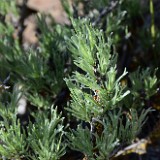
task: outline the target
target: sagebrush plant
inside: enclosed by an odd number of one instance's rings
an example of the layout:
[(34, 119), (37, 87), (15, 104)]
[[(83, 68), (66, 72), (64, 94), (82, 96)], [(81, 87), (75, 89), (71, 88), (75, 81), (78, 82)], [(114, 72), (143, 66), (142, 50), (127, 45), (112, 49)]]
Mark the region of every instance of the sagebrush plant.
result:
[[(74, 72), (73, 76), (65, 80), (71, 92), (72, 99), (70, 108), (67, 108), (75, 117), (90, 124), (88, 128), (83, 128), (80, 125), (79, 128), (68, 136), (70, 143), (72, 148), (82, 152), (90, 159), (109, 159), (115, 149), (121, 144), (129, 144), (136, 136), (139, 133), (146, 118), (146, 116), (150, 109), (145, 110), (141, 109), (139, 117), (135, 108), (132, 103), (126, 105), (123, 102), (127, 96), (129, 96), (132, 92), (127, 86), (122, 84), (122, 80), (128, 73), (125, 68), (124, 71), (121, 75), (117, 77), (117, 55), (114, 49), (110, 35), (105, 39), (104, 35), (102, 31), (94, 28), (88, 22), (88, 20), (83, 20), (79, 21), (72, 21), (74, 28), (73, 35), (68, 42), (70, 52), (71, 51), (74, 58), (74, 63), (80, 70)], [(154, 86), (157, 82), (156, 76), (153, 79), (149, 78), (148, 83), (146, 78), (144, 85), (148, 92), (152, 92), (152, 88), (154, 91)], [(149, 75), (149, 70), (144, 71), (141, 77), (137, 77), (139, 81), (138, 83), (134, 84), (134, 87), (139, 86), (140, 80)], [(127, 118), (124, 125), (122, 115), (125, 108), (129, 108), (127, 112), (131, 115), (131, 120), (127, 115), (123, 115)], [(79, 139), (84, 139), (85, 136), (86, 138), (84, 142)], [(138, 92), (142, 85), (136, 91)], [(136, 81), (136, 77), (132, 81)], [(141, 106), (140, 102), (138, 105)]]
[[(157, 88), (159, 81), (157, 75), (158, 69), (153, 66), (149, 68), (143, 67), (136, 68), (134, 72), (129, 72), (127, 66), (119, 67), (120, 56), (118, 51), (124, 40), (130, 43), (131, 29), (130, 19), (135, 16), (143, 14), (135, 11), (135, 8), (140, 8), (139, 1), (116, 1), (113, 3), (109, 1), (93, 1), (90, 6), (86, 1), (82, 2), (87, 4), (83, 8), (88, 7), (83, 18), (76, 18), (76, 13), (74, 16), (74, 10), (70, 10), (68, 3), (63, 1), (63, 4), (68, 15), (72, 17), (70, 25), (60, 25), (53, 23), (48, 24), (45, 15), (37, 14), (37, 28), (40, 30), (38, 47), (23, 48), (18, 38), (16, 39), (12, 36), (14, 31), (13, 25), (4, 18), (9, 10), (18, 15), (15, 1), (3, 0), (0, 3), (0, 18), (4, 19), (0, 25), (0, 125), (0, 159), (9, 159), (58, 160), (62, 158), (69, 149), (79, 151), (85, 155), (88, 160), (106, 160), (112, 158), (122, 147), (131, 144), (140, 132), (147, 119), (147, 114), (152, 111), (149, 106), (146, 110), (146, 102), (157, 93)], [(26, 108), (25, 113), (19, 114), (19, 107), (23, 103)], [(145, 36), (145, 30), (142, 28), (141, 37)], [(109, 6), (104, 8), (102, 15), (100, 11), (103, 6)], [(66, 94), (68, 87), (71, 92)], [(74, 127), (70, 125), (71, 121)], [(157, 41), (159, 36), (157, 33)]]
[(35, 154), (31, 159), (39, 159), (43, 160), (47, 159), (56, 160), (63, 156), (65, 152), (66, 144), (63, 142), (62, 144), (62, 138), (64, 135), (64, 129), (63, 122), (63, 118), (61, 118), (61, 114), (58, 115), (56, 109), (53, 109), (53, 105), (51, 108), (50, 115), (50, 120), (48, 119), (48, 115), (43, 113), (39, 114), (36, 119), (36, 120), (38, 123), (29, 126), (30, 132), (29, 130), (28, 143), (29, 143), (31, 148), (34, 150)]
[[(0, 62), (1, 82), (0, 90), (1, 106), (1, 131), (0, 138), (1, 142), (0, 147), (0, 154), (1, 158), (14, 159), (19, 159), (23, 158), (28, 159), (51, 159), (57, 160), (65, 154), (66, 143), (64, 142), (64, 128), (62, 115), (57, 110), (54, 106), (55, 97), (57, 96), (63, 87), (65, 87), (65, 83), (63, 80), (65, 74), (68, 75), (67, 70), (64, 71), (65, 59), (65, 46), (61, 26), (55, 24), (56, 32), (49, 28), (43, 27), (43, 16), (36, 18), (41, 27), (41, 32), (47, 33), (40, 37), (39, 48), (35, 49), (32, 48), (24, 49), (18, 40), (13, 38), (14, 27), (9, 23), (0, 23), (0, 54), (1, 58)], [(25, 114), (19, 115), (17, 108), (22, 97), (29, 102), (29, 103), (35, 110), (31, 111), (28, 106)], [(6, 3), (6, 12), (7, 7), (11, 7), (9, 0)], [(10, 77), (5, 80), (7, 76)], [(5, 86), (7, 82), (8, 87)], [(63, 46), (63, 50), (60, 46)], [(4, 1), (0, 3), (5, 3)], [(62, 58), (64, 62), (62, 63)], [(48, 29), (48, 32), (45, 30)], [(66, 60), (67, 62), (67, 55)]]
[[(62, 143), (63, 135), (64, 137), (63, 119), (61, 115), (57, 113), (57, 109), (52, 106), (49, 108), (51, 108), (48, 112), (44, 111), (39, 113), (34, 119), (35, 123), (29, 122), (28, 126), (25, 126), (28, 117), (24, 116), (25, 118), (22, 120), (18, 117), (17, 110), (18, 103), (22, 96), (22, 92), (18, 91), (15, 88), (13, 93), (6, 93), (7, 95), (6, 102), (1, 102), (0, 106), (1, 114), (1, 127), (0, 134), (1, 140), (0, 151), (0, 155), (5, 158), (12, 159), (14, 158), (17, 159), (25, 158), (30, 159), (49, 159), (56, 160), (63, 156), (65, 152), (66, 145), (64, 142)], [(1, 92), (1, 96), (5, 94)]]

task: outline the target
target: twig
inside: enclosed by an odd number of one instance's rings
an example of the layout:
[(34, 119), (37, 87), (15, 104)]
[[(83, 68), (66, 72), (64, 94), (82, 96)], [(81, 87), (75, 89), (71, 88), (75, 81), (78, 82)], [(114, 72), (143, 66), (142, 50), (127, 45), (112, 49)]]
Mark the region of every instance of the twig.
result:
[(92, 24), (94, 26), (96, 26), (99, 22), (100, 24), (101, 19), (111, 12), (112, 11), (118, 6), (118, 1), (113, 2), (113, 0), (108, 8), (108, 6), (103, 9), (99, 16)]

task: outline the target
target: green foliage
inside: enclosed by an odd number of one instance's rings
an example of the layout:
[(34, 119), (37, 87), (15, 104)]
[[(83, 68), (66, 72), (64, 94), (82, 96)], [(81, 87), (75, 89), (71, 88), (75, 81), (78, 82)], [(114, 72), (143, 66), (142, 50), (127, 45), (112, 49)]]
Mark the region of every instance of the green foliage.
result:
[[(40, 18), (38, 22), (41, 27), (41, 31), (45, 33), (40, 38), (40, 43), (39, 48), (35, 49), (31, 48), (25, 50), (21, 45), (18, 40), (15, 40), (12, 36), (14, 29), (8, 25), (0, 27), (0, 36), (4, 37), (0, 39), (0, 43), (1, 47), (0, 48), (1, 59), (0, 60), (0, 69), (4, 79), (6, 73), (10, 73), (11, 77), (10, 80), (10, 84), (16, 86), (13, 87), (14, 93), (10, 93), (3, 89), (0, 94), (1, 102), (3, 102), (0, 107), (3, 127), (1, 133), (1, 148), (0, 155), (5, 158), (12, 159), (12, 158), (19, 159), (24, 157), (31, 159), (48, 159), (57, 160), (65, 154), (66, 145), (63, 141), (64, 133), (64, 128), (62, 123), (63, 119), (60, 114), (58, 114), (56, 109), (50, 107), (53, 103), (54, 99), (60, 91), (65, 85), (63, 78), (65, 74), (68, 74), (64, 66), (67, 60), (67, 58), (64, 40), (62, 33), (67, 34), (61, 26), (56, 26), (56, 32), (48, 27), (43, 28), (43, 23)], [(38, 114), (33, 112), (32, 113), (35, 119), (35, 124), (30, 123), (27, 129), (26, 127), (24, 133), (22, 124), (18, 122), (17, 117), (17, 112), (18, 102), (21, 97), (16, 91), (20, 87), (22, 92), (21, 94), (26, 96), (30, 104), (37, 108), (39, 112), (42, 108), (44, 112)], [(5, 85), (2, 81), (1, 89)], [(45, 30), (48, 29), (48, 32)], [(64, 60), (62, 63), (62, 59)]]
[[(90, 159), (94, 160), (96, 159), (100, 160), (105, 159), (109, 159), (110, 155), (110, 154), (119, 144), (119, 140), (117, 137), (118, 133), (117, 132), (118, 122), (118, 118), (120, 118), (120, 113), (119, 115), (113, 114), (110, 112), (108, 117), (106, 117), (99, 123), (102, 123), (104, 127), (104, 129), (101, 135), (96, 134), (89, 132), (91, 131), (87, 128), (83, 129), (80, 125), (79, 127), (76, 131), (72, 131), (71, 135), (68, 136), (70, 143), (69, 143), (71, 147), (72, 148), (82, 152), (83, 153)], [(94, 134), (96, 140), (95, 145), (93, 143), (91, 139), (93, 135), (91, 134)], [(93, 152), (95, 151), (99, 151), (99, 153)], [(83, 142), (82, 140), (83, 138)]]
[[(35, 120), (35, 124), (31, 124), (26, 129), (20, 124), (18, 119), (17, 118), (17, 109), (18, 101), (20, 97), (20, 93), (13, 93), (8, 95), (8, 97), (10, 100), (7, 105), (1, 103), (0, 108), (1, 114), (0, 114), (2, 121), (1, 119), (0, 141), (1, 139), (0, 148), (0, 155), (10, 159), (15, 158), (21, 158), (26, 157), (33, 159), (38, 159), (42, 160), (47, 158), (48, 159), (57, 160), (62, 156), (66, 153), (65, 152), (66, 144), (62, 143), (62, 142), (64, 135), (63, 118), (61, 118), (61, 114), (57, 114), (57, 110), (52, 107), (50, 112), (45, 112), (45, 115), (43, 112), (39, 113)], [(28, 149), (32, 150), (32, 152), (30, 153)], [(28, 135), (25, 134), (27, 133)]]
[[(28, 98), (31, 102), (31, 103), (39, 108), (45, 107), (50, 105), (45, 105), (48, 101), (50, 104), (52, 100), (53, 102), (53, 97), (55, 97), (65, 85), (63, 78), (69, 73), (68, 69), (65, 69), (65, 65), (68, 60), (68, 56), (66, 52), (66, 45), (64, 42), (65, 35), (69, 33), (68, 29), (64, 30), (61, 26), (55, 26), (54, 30), (46, 26), (43, 20), (43, 15), (38, 21), (40, 28), (44, 34), (40, 38), (40, 47), (35, 50), (31, 48), (26, 50), (21, 47), (19, 42), (11, 37), (8, 37), (8, 34), (4, 35), (3, 39), (0, 40), (0, 45), (1, 45), (0, 49), (1, 55), (0, 66), (2, 72), (10, 72), (12, 77), (11, 81), (17, 81), (21, 83), (27, 92)], [(41, 96), (45, 93), (45, 97)]]
[(2, 124), (4, 125), (3, 127), (5, 128), (1, 128), (0, 135), (1, 142), (0, 147), (0, 155), (10, 159), (14, 158), (18, 159), (19, 158), (27, 157), (28, 156), (26, 151), (27, 149), (26, 135), (23, 133), (22, 135), (20, 128), (20, 123), (16, 124), (16, 122), (12, 123), (9, 127), (9, 124)]
[[(83, 120), (90, 122), (92, 116), (96, 117), (105, 113), (107, 110), (117, 108), (117, 103), (121, 101), (125, 96), (129, 94), (130, 91), (125, 89), (126, 87), (120, 84), (121, 79), (128, 73), (124, 70), (123, 74), (117, 78), (116, 77), (117, 74), (116, 63), (117, 58), (116, 53), (111, 54), (111, 47), (112, 43), (109, 37), (106, 44), (103, 34), (100, 30), (95, 29), (84, 20), (82, 23), (78, 25), (78, 22), (73, 22), (75, 29), (75, 33), (69, 42), (69, 47), (75, 59), (76, 66), (83, 70), (86, 73), (75, 72), (73, 76), (68, 81), (66, 78), (66, 82), (70, 89), (72, 98), (71, 111), (75, 116)], [(93, 94), (82, 91), (88, 89), (94, 92), (96, 90), (98, 91), (98, 95), (101, 102), (94, 101), (92, 95)], [(98, 71), (95, 74), (95, 69)], [(96, 74), (100, 74), (97, 76)]]
[(141, 74), (140, 68), (138, 69), (134, 72), (129, 75), (131, 81), (132, 87), (133, 85), (132, 89), (132, 93), (134, 96), (135, 97), (139, 97), (139, 92), (143, 90), (146, 95), (146, 99), (147, 99), (152, 96), (156, 93), (157, 83), (158, 85), (159, 81), (156, 76), (156, 74), (157, 68), (152, 74), (151, 71), (148, 67), (146, 70), (142, 70), (142, 72)]
[(0, 155), (10, 159), (15, 158), (22, 158), (28, 156), (27, 153), (27, 143), (26, 139), (27, 137), (24, 131), (22, 135), (22, 129), (20, 124), (16, 117), (16, 111), (18, 100), (18, 93), (14, 92), (15, 93), (9, 94), (6, 93), (7, 95), (5, 100), (7, 100), (7, 104), (1, 102), (0, 105), (0, 114), (1, 120), (0, 139)]
[(0, 13), (3, 15), (7, 14), (9, 11), (15, 14), (17, 14), (16, 3), (16, 1), (15, 0), (9, 1), (11, 0), (1, 0), (0, 3)]
[(150, 108), (146, 110), (142, 110), (139, 116), (138, 117), (138, 113), (135, 108), (131, 109), (130, 108), (131, 119), (128, 117), (127, 116), (126, 123), (124, 126), (122, 120), (124, 119), (120, 119), (120, 124), (118, 136), (119, 138), (122, 142), (127, 142), (125, 143), (129, 144), (133, 141), (132, 140), (136, 138), (136, 137), (140, 132), (142, 127), (146, 121), (147, 120), (146, 117), (149, 112), (151, 112), (151, 109)]
[(51, 108), (50, 117), (51, 115), (50, 119), (43, 113), (39, 114), (36, 118), (36, 122), (33, 126), (29, 126), (30, 130), (28, 139), (30, 146), (34, 151), (35, 156), (32, 156), (32, 159), (36, 159), (43, 160), (47, 159), (50, 160), (57, 160), (61, 158), (65, 153), (66, 144), (62, 143), (62, 138), (64, 135), (64, 129), (62, 124), (63, 120), (63, 117), (62, 119), (60, 114), (59, 116), (56, 109)]
[[(132, 103), (125, 107), (129, 108), (130, 119), (127, 115), (124, 115), (126, 121), (124, 124), (123, 111), (123, 106), (127, 104), (123, 103), (125, 100), (126, 96), (130, 96), (129, 93), (133, 93), (128, 89), (126, 85), (122, 85), (121, 81), (127, 74), (126, 70), (117, 78), (117, 57), (115, 52), (113, 48), (113, 44), (110, 37), (106, 39), (101, 31), (94, 28), (85, 20), (81, 20), (81, 22), (73, 21), (74, 31), (73, 35), (70, 41), (68, 42), (69, 46), (69, 50), (71, 51), (74, 58), (75, 65), (81, 69), (79, 72), (77, 71), (73, 73), (73, 76), (65, 80), (71, 92), (72, 99), (70, 108), (67, 108), (75, 117), (87, 122), (90, 124), (90, 129), (88, 128), (83, 129), (81, 126), (75, 131), (71, 131), (71, 135), (68, 136), (70, 143), (71, 148), (75, 149), (82, 152), (90, 159), (94, 159), (105, 160), (109, 158), (119, 144), (129, 144), (137, 135), (140, 131), (145, 121), (147, 115), (150, 109), (141, 111), (140, 116), (139, 117), (136, 110), (132, 107)], [(141, 76), (136, 72), (130, 75), (131, 80), (133, 84), (133, 90), (134, 93), (134, 88), (136, 88), (136, 94), (140, 88), (135, 87), (143, 87), (141, 84), (145, 81), (144, 86), (149, 94), (154, 90), (154, 95), (155, 91), (154, 85), (155, 87), (157, 83), (157, 79), (154, 72), (154, 78), (144, 79), (143, 78), (148, 76), (151, 72), (149, 70), (145, 70)], [(120, 110), (117, 114), (117, 109)], [(86, 139), (82, 142), (81, 139)], [(151, 97), (151, 94), (147, 95)], [(100, 125), (102, 129), (98, 127)], [(97, 133), (101, 132), (100, 135)], [(92, 139), (94, 137), (95, 141)], [(94, 151), (97, 150), (97, 153)], [(140, 80), (140, 78), (144, 80)], [(136, 84), (138, 80), (138, 84)], [(94, 122), (96, 119), (96, 123)]]
[[(69, 142), (69, 146), (73, 149), (80, 151), (86, 155), (89, 159), (95, 160), (105, 160), (109, 159), (119, 146), (125, 144), (130, 144), (132, 140), (136, 138), (137, 135), (140, 131), (142, 127), (146, 120), (146, 116), (150, 110), (150, 109), (142, 111), (140, 116), (139, 117), (135, 109), (133, 109), (130, 111), (132, 119), (127, 118), (126, 120), (126, 124), (123, 124), (124, 118), (123, 120), (123, 115), (122, 110), (112, 112), (110, 111), (109, 110), (108, 115), (103, 118), (103, 121), (98, 120), (99, 123), (103, 125), (104, 128), (101, 134), (93, 133), (87, 128), (82, 128), (82, 126), (79, 126), (76, 131), (71, 131), (71, 134), (68, 135)], [(92, 139), (94, 135), (96, 140), (95, 145), (94, 146)], [(97, 153), (94, 151), (98, 151)]]
[[(23, 47), (19, 39), (15, 39), (12, 35), (16, 32), (11, 21), (6, 18), (9, 12), (13, 14), (17, 15), (16, 1), (6, 0), (1, 0), (0, 3), (0, 32), (0, 132), (0, 158), (14, 160), (12, 159), (54, 160), (58, 160), (68, 152), (68, 147), (81, 152), (90, 160), (109, 160), (121, 148), (132, 143), (141, 131), (144, 124), (147, 123), (147, 114), (152, 111), (146, 102), (151, 102), (157, 92), (159, 81), (159, 70), (155, 69), (158, 65), (159, 58), (157, 58), (159, 51), (158, 43), (160, 37), (156, 27), (155, 15), (152, 0), (150, 0), (150, 6), (151, 24), (145, 21), (143, 16), (145, 8), (143, 8), (139, 0), (130, 0), (110, 1), (106, 0), (94, 1), (85, 1), (77, 0), (73, 5), (73, 9), (68, 2), (62, 0), (63, 6), (68, 16), (77, 17), (79, 12), (76, 8), (80, 7), (81, 16), (85, 18), (71, 18), (71, 24), (63, 25), (59, 25), (54, 22), (51, 17), (38, 13), (36, 23), (39, 31), (38, 36), (39, 41), (35, 46)], [(18, 108), (23, 97), (26, 101), (27, 112), (19, 118)], [(131, 61), (135, 58), (137, 63), (144, 58), (144, 60), (139, 67)], [(26, 19), (22, 23), (17, 29), (20, 33), (23, 29)], [(28, 117), (25, 126), (22, 119)], [(155, 59), (148, 61), (147, 57), (152, 57)], [(70, 92), (64, 92), (69, 88)], [(155, 56), (148, 55), (149, 52)], [(68, 125), (71, 129), (66, 129)]]
[(90, 132), (88, 128), (84, 129), (80, 126), (78, 126), (77, 130), (72, 132), (72, 133), (67, 135), (67, 136), (69, 140), (69, 146), (73, 149), (79, 151), (80, 151), (85, 154), (87, 154), (88, 157), (91, 158), (93, 157), (93, 148), (94, 150), (93, 144), (91, 140), (91, 137)]

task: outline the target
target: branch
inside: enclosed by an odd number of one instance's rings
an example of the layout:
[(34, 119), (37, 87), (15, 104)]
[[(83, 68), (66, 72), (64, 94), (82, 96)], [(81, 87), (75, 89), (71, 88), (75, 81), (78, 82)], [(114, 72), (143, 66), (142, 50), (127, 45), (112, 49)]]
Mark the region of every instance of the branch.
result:
[(99, 22), (100, 24), (101, 19), (106, 16), (108, 15), (106, 14), (108, 14), (114, 10), (118, 5), (118, 1), (113, 2), (113, 0), (108, 8), (108, 6), (103, 9), (99, 16), (92, 24), (94, 26), (96, 26)]

